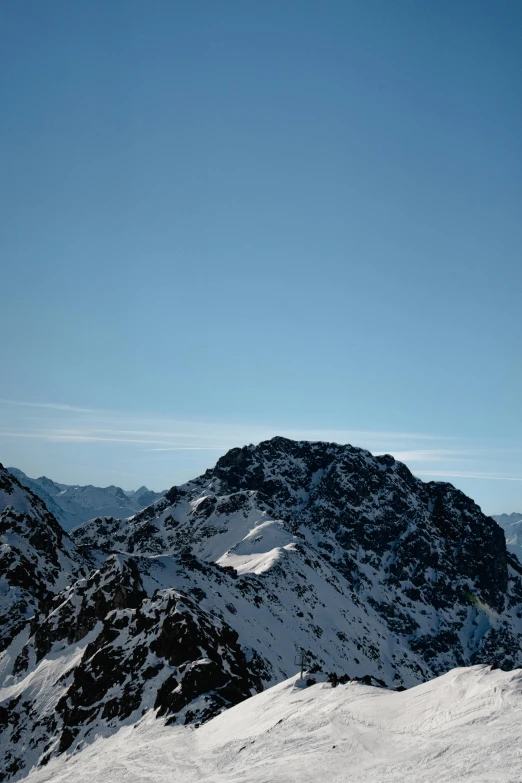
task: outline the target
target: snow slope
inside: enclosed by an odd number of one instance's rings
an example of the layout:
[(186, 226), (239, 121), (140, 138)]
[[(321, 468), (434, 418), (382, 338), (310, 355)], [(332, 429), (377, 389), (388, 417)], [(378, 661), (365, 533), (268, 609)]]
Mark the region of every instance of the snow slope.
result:
[(122, 518), (132, 516), (160, 498), (165, 493), (149, 491), (144, 485), (135, 491), (125, 491), (114, 485), (103, 488), (90, 485), (82, 486), (61, 484), (53, 481), (45, 476), (35, 479), (30, 478), (17, 468), (8, 468), (9, 472), (22, 484), (43, 500), (49, 510), (59, 522), (64, 530), (68, 531), (88, 520), (102, 516), (116, 516)]
[(79, 753), (51, 760), (48, 766), (28, 775), (26, 783), (90, 783), (94, 780), (110, 783), (142, 783), (146, 781), (173, 783), (315, 783), (319, 781), (362, 783), (519, 783), (522, 778), (522, 671), (505, 672), (481, 665), (458, 669), (401, 693), (351, 682), (334, 688), (325, 683), (303, 688), (297, 676), (245, 701), (198, 728), (166, 726), (149, 712), (139, 723), (123, 728), (110, 738), (100, 738)]

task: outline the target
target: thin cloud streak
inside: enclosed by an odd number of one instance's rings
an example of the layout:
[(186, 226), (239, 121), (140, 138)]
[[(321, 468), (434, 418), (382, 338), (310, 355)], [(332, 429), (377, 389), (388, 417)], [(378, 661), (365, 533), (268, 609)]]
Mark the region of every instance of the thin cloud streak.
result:
[(329, 441), (354, 439), (354, 437), (363, 439), (370, 438), (385, 440), (450, 440), (449, 436), (441, 436), (422, 433), (404, 432), (377, 431), (367, 430), (289, 430), (276, 428), (276, 431), (290, 438), (314, 440), (324, 440)]
[(390, 454), (398, 461), (406, 463), (413, 462), (443, 462), (455, 457), (470, 457), (474, 452), (458, 449), (419, 449), (417, 450), (391, 451), (389, 452), (374, 452), (375, 456), (381, 456), (385, 454)]
[(474, 473), (462, 471), (433, 471), (414, 471), (415, 475), (425, 475), (443, 477), (456, 477), (477, 479), (494, 480), (509, 481), (522, 482), (522, 477), (495, 476), (478, 473)]
[[(232, 448), (237, 445), (232, 438), (228, 438), (229, 445), (191, 444), (170, 444), (164, 440), (161, 434), (150, 431), (150, 434), (156, 434), (163, 439), (109, 437), (87, 434), (87, 432), (63, 430), (61, 431), (37, 432), (1, 432), (0, 436), (7, 437), (34, 438), (57, 442), (81, 443), (86, 442), (108, 442), (150, 445), (157, 445), (158, 448), (144, 449), (149, 452), (188, 450), (222, 450)], [(399, 461), (404, 462), (439, 462), (454, 457), (470, 456), (473, 452), (457, 449), (419, 449), (415, 450), (393, 451), (373, 451), (376, 456), (389, 454)], [(446, 475), (444, 471), (440, 471), (440, 475)], [(457, 475), (456, 473), (448, 473), (447, 475)], [(96, 433), (99, 430), (91, 430)], [(438, 471), (432, 471), (434, 475)]]
[[(277, 434), (299, 440), (321, 440), (360, 445), (375, 451), (380, 447), (381, 453), (385, 441), (395, 441), (395, 443), (409, 439), (421, 439), (420, 433), (388, 433), (367, 431), (331, 430), (326, 431), (310, 430), (292, 430), (261, 428), (241, 425), (201, 424), (200, 432), (188, 431), (165, 431), (161, 429), (118, 429), (94, 426), (71, 428), (51, 428), (47, 430), (29, 431), (5, 431), (0, 434), (6, 437), (35, 438), (53, 441), (61, 441), (74, 443), (89, 442), (111, 442), (135, 444), (158, 445), (172, 450), (184, 447), (216, 449), (226, 449), (252, 442), (256, 443), (273, 437)], [(402, 457), (409, 456), (413, 459), (419, 459), (421, 454), (430, 455), (433, 459), (441, 450), (417, 450), (394, 452)], [(188, 443), (172, 442), (172, 439), (193, 441)], [(455, 454), (456, 450), (445, 450), (446, 455)], [(206, 440), (207, 444), (197, 442)], [(428, 441), (431, 436), (425, 436)], [(125, 437), (134, 435), (139, 437)]]
[[(99, 435), (135, 435), (154, 436), (165, 440), (182, 438), (221, 441), (238, 445), (245, 442), (256, 442), (271, 438), (277, 434), (294, 439), (332, 441), (356, 443), (369, 440), (385, 442), (451, 440), (445, 436), (414, 432), (397, 432), (339, 429), (290, 429), (275, 425), (266, 426), (243, 424), (187, 420), (178, 420), (168, 417), (75, 406), (70, 404), (30, 402), (0, 399), (0, 404), (17, 407), (61, 411), (68, 413), (91, 414), (92, 418), (89, 423), (82, 415), (82, 426), (75, 434), (93, 437)], [(63, 433), (73, 434), (74, 431), (61, 429)], [(129, 428), (122, 428), (122, 424), (130, 424)], [(12, 432), (11, 437), (18, 436)]]
[(52, 403), (38, 403), (17, 401), (4, 399), (0, 399), (0, 404), (5, 404), (13, 406), (37, 408), (60, 410), (64, 411), (84, 413), (91, 413), (98, 414), (104, 412), (97, 409), (77, 407), (66, 404)]
[[(36, 438), (56, 442), (68, 442), (72, 443), (95, 442), (108, 442), (138, 444), (161, 444), (165, 445), (165, 441), (161, 440), (99, 437), (81, 434), (47, 433), (29, 433), (1, 432), (0, 436), (7, 437)], [(153, 449), (149, 449), (152, 451), (190, 449), (210, 449), (223, 450), (222, 446), (208, 446), (174, 445), (167, 448)]]
[(212, 450), (223, 451), (223, 447), (219, 446), (180, 446), (178, 447), (172, 447), (160, 448), (146, 449), (143, 451), (150, 452), (169, 452), (173, 451), (194, 450), (200, 450), (207, 451)]
[[(409, 465), (416, 475), (437, 478), (467, 478), (479, 480), (522, 482), (522, 477), (506, 474), (509, 470), (519, 471), (519, 464), (501, 464), (493, 454), (504, 456), (521, 450), (510, 448), (493, 448), (475, 440), (417, 432), (344, 429), (313, 429), (213, 421), (195, 421), (155, 415), (88, 408), (59, 403), (24, 402), (13, 400), (0, 399), (0, 409), (3, 413), (5, 431), (0, 433), (5, 438), (36, 439), (42, 442), (68, 444), (91, 444), (91, 448), (112, 444), (141, 451), (149, 460), (164, 453), (166, 461), (170, 452), (175, 465), (175, 452), (225, 452), (229, 449), (267, 440), (277, 435), (299, 440), (334, 442), (362, 447), (376, 454), (390, 454), (396, 459)], [(26, 423), (26, 416), (14, 416), (16, 408), (42, 410), (37, 423)]]

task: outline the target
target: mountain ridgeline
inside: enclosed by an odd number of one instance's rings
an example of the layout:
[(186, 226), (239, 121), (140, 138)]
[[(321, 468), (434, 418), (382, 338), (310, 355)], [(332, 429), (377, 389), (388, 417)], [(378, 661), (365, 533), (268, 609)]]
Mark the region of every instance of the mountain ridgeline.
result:
[(154, 492), (143, 486), (134, 491), (126, 491), (114, 485), (102, 488), (90, 485), (85, 486), (69, 485), (55, 482), (44, 475), (34, 480), (17, 468), (8, 468), (9, 472), (25, 487), (29, 489), (43, 501), (49, 511), (53, 514), (64, 530), (68, 531), (94, 517), (115, 515), (121, 518), (129, 517), (149, 505), (162, 496), (165, 492)]
[[(309, 660), (325, 672), (377, 678), (391, 687), (408, 687), (459, 666), (493, 662), (506, 670), (522, 665), (522, 565), (506, 548), (503, 530), (469, 498), (448, 483), (423, 482), (389, 455), (377, 456), (352, 446), (276, 439), (230, 451), (200, 477), (171, 490), (131, 518), (96, 517), (66, 535), (40, 501), (5, 470), (0, 475), (5, 486), (0, 524), (4, 544), (0, 607), (6, 622), (0, 666), (0, 721), (4, 729), (0, 743), (5, 779), (22, 777), (30, 767), (89, 742), (98, 732), (109, 733), (153, 710), (168, 722), (199, 724), (232, 705), (295, 673), (295, 654), (304, 649)], [(35, 532), (47, 527), (56, 538), (53, 558)]]

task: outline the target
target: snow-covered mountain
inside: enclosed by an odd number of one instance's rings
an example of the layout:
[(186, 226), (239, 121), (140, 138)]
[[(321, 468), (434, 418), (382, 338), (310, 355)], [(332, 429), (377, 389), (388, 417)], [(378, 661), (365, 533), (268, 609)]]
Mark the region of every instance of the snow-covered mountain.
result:
[(401, 693), (352, 682), (335, 687), (324, 683), (302, 689), (302, 682), (296, 676), (222, 713), (199, 728), (167, 726), (149, 714), (133, 726), (128, 726), (109, 738), (100, 738), (78, 754), (53, 760), (46, 767), (29, 775), (26, 783), (89, 783), (102, 780), (111, 783), (141, 783), (146, 780), (168, 783), (294, 783), (310, 783), (318, 781), (361, 783), (466, 783), (476, 782), (519, 783), (522, 769), (522, 674), (519, 670), (507, 673), (484, 665), (450, 671), (436, 679)]
[(30, 478), (17, 468), (8, 468), (9, 472), (17, 478), (19, 482), (43, 500), (49, 510), (59, 522), (64, 530), (68, 531), (94, 517), (105, 516), (129, 517), (140, 511), (164, 495), (164, 492), (154, 492), (143, 486), (134, 491), (126, 491), (114, 485), (103, 488), (90, 485), (82, 486), (61, 484), (53, 481), (45, 476), (35, 479)]
[(19, 633), (36, 614), (45, 614), (54, 595), (82, 576), (88, 573), (92, 565), (80, 552), (47, 509), (43, 502), (0, 465), (0, 652)]
[(4, 726), (0, 747), (6, 777), (17, 778), (56, 755), (83, 747), (100, 734), (109, 735), (153, 710), (172, 724), (196, 724), (293, 674), (295, 653), (304, 648), (311, 663), (326, 672), (378, 678), (390, 686), (412, 686), (458, 666), (496, 662), (506, 670), (522, 664), (522, 565), (506, 551), (503, 531), (471, 500), (448, 483), (420, 481), (389, 455), (375, 457), (365, 450), (334, 444), (297, 442), (276, 438), (258, 445), (232, 450), (201, 477), (171, 491), (131, 519), (97, 518), (73, 530), (70, 556), (77, 570), (66, 569), (65, 586), (33, 609), (39, 613), (0, 655), (0, 721)]
[(505, 533), (507, 550), (516, 555), (522, 564), (522, 513), (514, 513), (508, 514), (502, 514), (491, 517), (501, 526)]
[[(412, 684), (454, 666), (496, 656), (512, 666), (522, 630), (518, 606), (521, 599), (520, 565), (506, 553), (503, 531), (471, 500), (448, 483), (422, 481), (389, 455), (376, 457), (355, 447), (320, 443), (297, 443), (279, 437), (255, 446), (232, 450), (200, 478), (169, 491), (163, 498), (130, 520), (96, 519), (75, 530), (74, 540), (83, 546), (101, 545), (106, 550), (151, 556), (187, 552), (207, 562), (231, 567), (241, 578), (259, 576), (262, 586), (283, 601), (285, 616), (278, 618), (296, 641), (333, 667), (349, 660), (352, 674), (368, 673), (398, 684)], [(273, 661), (280, 674), (291, 674), (287, 657)], [(271, 614), (277, 614), (277, 601), (266, 601)]]

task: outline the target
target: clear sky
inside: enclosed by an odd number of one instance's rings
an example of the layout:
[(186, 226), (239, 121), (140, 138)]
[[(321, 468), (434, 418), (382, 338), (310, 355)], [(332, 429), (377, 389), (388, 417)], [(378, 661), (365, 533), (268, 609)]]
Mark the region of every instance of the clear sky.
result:
[(522, 511), (522, 3), (518, 0), (327, 0), (204, 1), (8, 0), (0, 5), (0, 166), (1, 261), (0, 460), (36, 476), (44, 473), (59, 481), (163, 488), (201, 473), (227, 448), (276, 434), (339, 440), (397, 454), (423, 479), (445, 477), (474, 497), (487, 512)]

